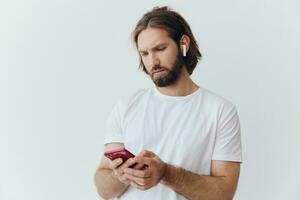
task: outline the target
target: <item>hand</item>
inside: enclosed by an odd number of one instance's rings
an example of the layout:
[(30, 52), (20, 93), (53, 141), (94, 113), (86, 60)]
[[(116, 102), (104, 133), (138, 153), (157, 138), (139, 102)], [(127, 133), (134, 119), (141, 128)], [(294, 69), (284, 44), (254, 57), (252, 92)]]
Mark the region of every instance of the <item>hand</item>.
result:
[[(126, 162), (123, 163), (123, 159), (122, 161), (121, 157), (110, 162), (109, 167), (109, 168), (113, 170), (113, 175), (121, 182), (127, 185), (129, 185), (130, 181), (130, 179), (128, 179), (124, 173), (124, 169), (128, 168), (134, 164), (135, 164), (135, 162), (133, 158), (129, 158)], [(135, 168), (139, 169), (140, 165), (136, 165)]]
[(144, 170), (135, 169), (129, 168), (124, 169), (125, 175), (126, 180), (129, 180), (130, 185), (131, 185), (136, 188), (142, 190), (146, 190), (158, 184), (163, 177), (165, 173), (167, 165), (167, 164), (162, 161), (157, 155), (152, 152), (148, 151), (143, 151), (142, 153), (133, 158), (133, 162), (135, 162), (142, 165), (146, 165), (149, 167)]

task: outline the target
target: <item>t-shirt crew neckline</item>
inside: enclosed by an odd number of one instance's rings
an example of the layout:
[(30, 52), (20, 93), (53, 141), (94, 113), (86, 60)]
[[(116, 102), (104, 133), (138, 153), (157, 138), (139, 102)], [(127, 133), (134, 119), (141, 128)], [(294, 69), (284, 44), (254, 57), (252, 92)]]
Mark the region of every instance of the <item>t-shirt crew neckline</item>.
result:
[(201, 87), (200, 86), (197, 90), (190, 94), (185, 96), (172, 96), (164, 94), (159, 91), (155, 85), (153, 87), (154, 94), (160, 98), (164, 99), (165, 100), (177, 102), (186, 101), (193, 98), (193, 97), (202, 92), (203, 88)]

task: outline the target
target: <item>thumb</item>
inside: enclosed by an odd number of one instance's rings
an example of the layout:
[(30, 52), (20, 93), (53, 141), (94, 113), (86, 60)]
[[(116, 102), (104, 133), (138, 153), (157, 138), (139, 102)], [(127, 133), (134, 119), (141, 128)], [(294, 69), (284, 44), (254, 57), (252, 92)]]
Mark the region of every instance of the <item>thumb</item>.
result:
[(143, 151), (142, 151), (140, 155), (144, 157), (154, 157), (157, 155), (151, 151), (145, 150)]

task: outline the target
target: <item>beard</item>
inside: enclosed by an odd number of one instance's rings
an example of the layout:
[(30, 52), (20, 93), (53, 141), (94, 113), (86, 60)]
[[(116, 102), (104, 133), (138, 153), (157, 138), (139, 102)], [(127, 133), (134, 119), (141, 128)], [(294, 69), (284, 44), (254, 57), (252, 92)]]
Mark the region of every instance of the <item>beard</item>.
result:
[(157, 87), (166, 87), (171, 85), (175, 83), (178, 79), (182, 71), (183, 65), (184, 64), (182, 56), (177, 54), (175, 62), (170, 70), (164, 67), (158, 66), (156, 66), (152, 69), (155, 70), (163, 69), (165, 70), (167, 74), (165, 75), (161, 75), (155, 78), (155, 75), (151, 73), (150, 74), (152, 80)]

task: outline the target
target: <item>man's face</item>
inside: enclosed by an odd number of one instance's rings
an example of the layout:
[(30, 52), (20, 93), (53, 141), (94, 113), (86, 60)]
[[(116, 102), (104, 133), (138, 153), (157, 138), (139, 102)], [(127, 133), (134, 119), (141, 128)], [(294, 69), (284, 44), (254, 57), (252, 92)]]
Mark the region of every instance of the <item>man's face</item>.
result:
[(143, 63), (145, 67), (147, 72), (155, 84), (159, 87), (165, 87), (171, 85), (176, 82), (180, 75), (183, 67), (182, 63), (180, 60), (177, 44), (169, 37), (167, 32), (163, 29), (155, 28), (147, 28), (140, 33), (138, 37), (138, 49)]

